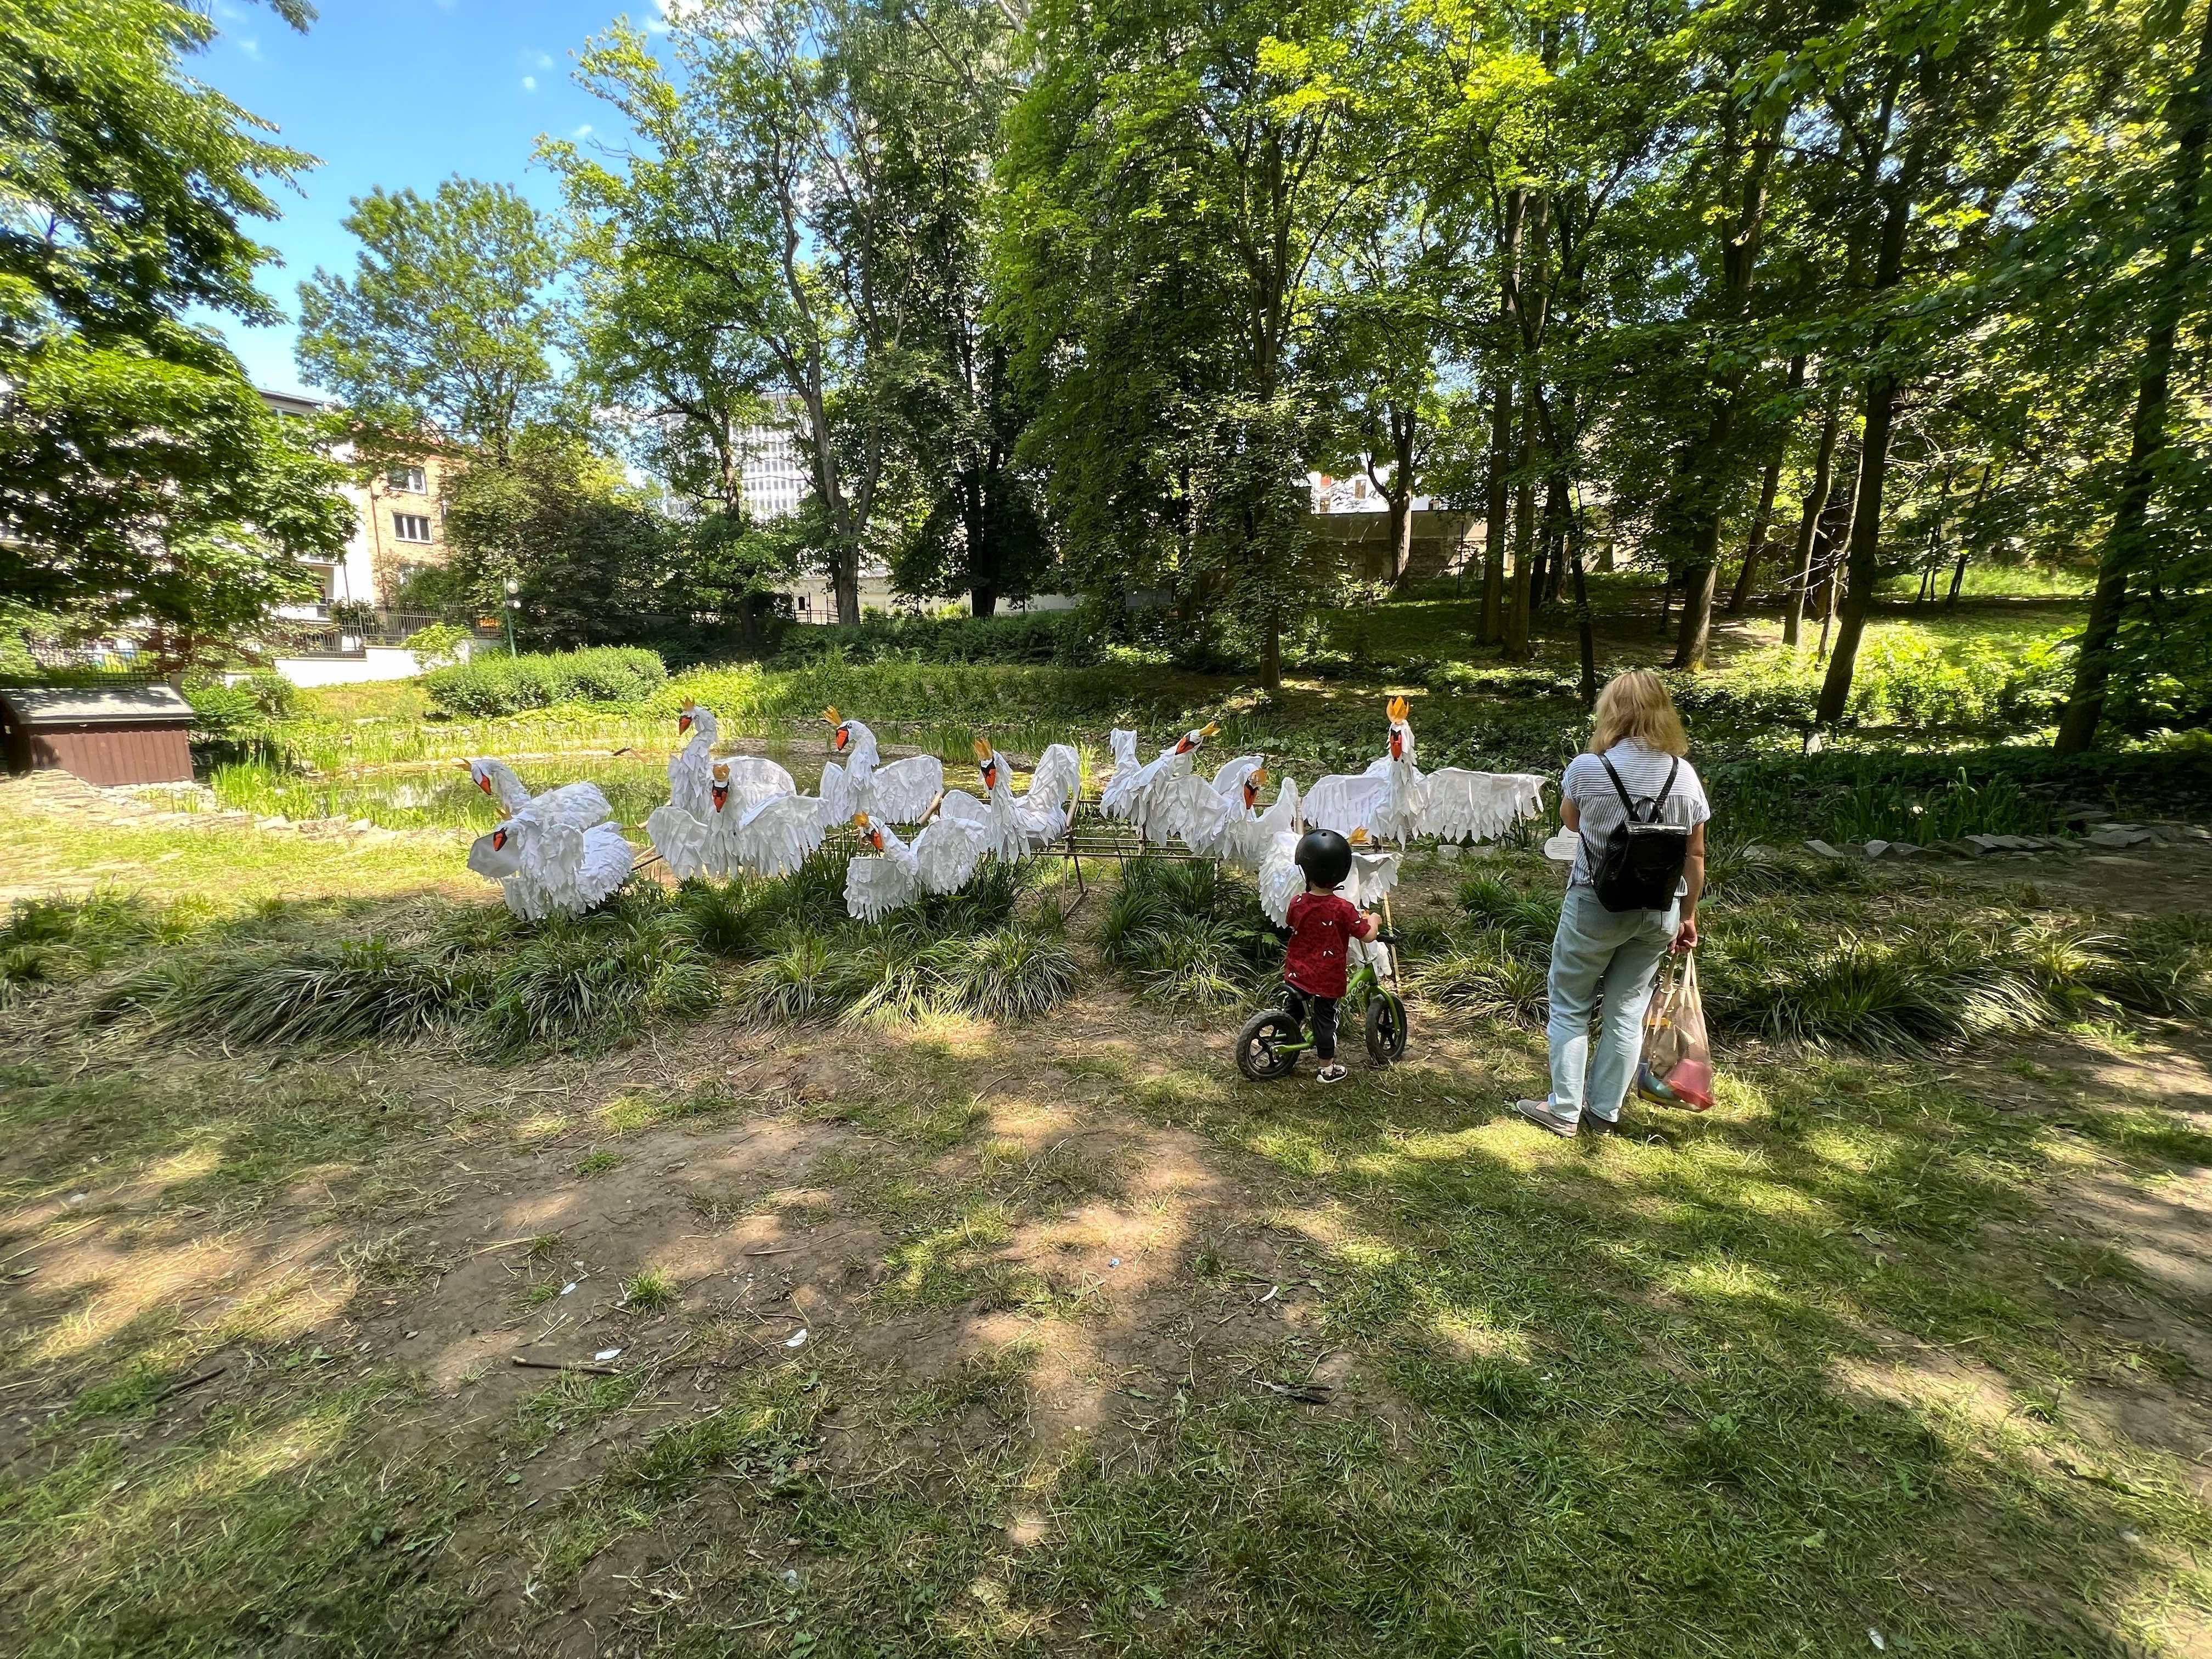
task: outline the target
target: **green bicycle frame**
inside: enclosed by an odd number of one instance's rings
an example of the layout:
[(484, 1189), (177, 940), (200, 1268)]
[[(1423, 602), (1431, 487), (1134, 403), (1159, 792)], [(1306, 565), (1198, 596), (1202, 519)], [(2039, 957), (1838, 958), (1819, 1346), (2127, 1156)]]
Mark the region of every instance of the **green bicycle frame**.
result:
[[(1346, 994), (1339, 1001), (1340, 1010), (1356, 1005), (1363, 1018), (1367, 1000), (1381, 988), (1381, 981), (1371, 963), (1364, 960), (1347, 981)], [(1278, 1054), (1293, 1054), (1308, 1051), (1313, 1047), (1310, 1037), (1304, 1034), (1302, 1027), (1302, 1034), (1297, 1041), (1278, 1042), (1273, 1045)]]

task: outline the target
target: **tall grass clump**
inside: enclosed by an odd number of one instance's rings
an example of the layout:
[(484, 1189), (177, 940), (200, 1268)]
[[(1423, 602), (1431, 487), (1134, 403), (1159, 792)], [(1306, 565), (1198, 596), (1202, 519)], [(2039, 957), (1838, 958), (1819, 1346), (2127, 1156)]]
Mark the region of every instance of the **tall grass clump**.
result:
[(15, 902), (0, 927), (0, 1008), (27, 1000), (46, 988), (82, 979), (154, 948), (176, 943), (189, 933), (194, 922), (188, 907), (156, 905), (141, 896), (104, 888), (81, 898), (32, 899)]
[(933, 898), (871, 925), (844, 918), (827, 927), (805, 919), (806, 900), (799, 897), (768, 953), (744, 971), (734, 999), (742, 1014), (760, 1023), (824, 1018), (908, 1021), (937, 1014), (963, 1014), (1016, 1023), (1045, 1013), (1073, 994), (1079, 970), (1056, 914), (1047, 908), (1026, 916), (1017, 915), (1018, 896), (1029, 881), (1029, 866), (988, 864), (967, 891)]
[(1948, 783), (1932, 789), (1914, 789), (1893, 781), (1863, 781), (1838, 797), (1829, 811), (1826, 829), (1834, 838), (1849, 842), (1880, 839), (1928, 844), (1978, 834), (2045, 835), (2054, 827), (2051, 801), (2027, 793), (2014, 780), (1998, 776), (1976, 783), (1962, 768)]
[(1559, 894), (1547, 890), (1525, 890), (1491, 874), (1477, 874), (1460, 882), (1455, 896), (1461, 909), (1480, 927), (1497, 930), (1516, 945), (1534, 945), (1547, 949), (1557, 928), (1561, 901)]
[(1443, 951), (1409, 964), (1406, 976), (1410, 986), (1425, 997), (1445, 1006), (1528, 1028), (1540, 1027), (1545, 1023), (1547, 988), (1547, 963), (1530, 951), (1526, 941), (1498, 927), (1454, 938)]
[(672, 906), (647, 901), (613, 906), (579, 919), (556, 919), (541, 925), (536, 934), (503, 957), (483, 1005), (470, 1021), (472, 1045), (489, 1058), (507, 1060), (538, 1044), (584, 1054), (603, 1053), (637, 1033), (652, 1019), (698, 1015), (714, 1006), (720, 994), (719, 982)]
[(641, 647), (603, 647), (564, 653), (530, 653), (511, 657), (489, 653), (438, 670), (426, 678), (431, 706), (447, 714), (473, 717), (498, 716), (571, 702), (630, 703), (647, 700), (667, 681), (666, 667), (658, 653)]
[(465, 1014), (477, 995), (477, 977), (464, 959), (443, 951), (373, 938), (294, 947), (218, 945), (166, 961), (125, 988), (121, 1000), (151, 1012), (158, 1026), (170, 1034), (256, 1044), (335, 1045), (374, 1039), (404, 1041), (428, 1035)]
[(1982, 929), (1943, 921), (1907, 925), (1878, 933), (1852, 928), (1809, 927), (1795, 918), (1754, 911), (1710, 932), (1700, 952), (1700, 978), (1709, 1018), (1717, 1030), (1818, 1046), (1841, 1044), (1875, 1052), (1907, 1053), (2052, 1025), (2069, 1013), (2063, 986), (2046, 971), (2050, 962), (2019, 929)]
[(1280, 969), (1281, 944), (1251, 887), (1213, 863), (1140, 857), (1127, 863), (1122, 884), (1108, 906), (1100, 936), (1103, 954), (1149, 998), (1215, 1007), (1231, 1007), (1254, 1000), (1273, 984)]

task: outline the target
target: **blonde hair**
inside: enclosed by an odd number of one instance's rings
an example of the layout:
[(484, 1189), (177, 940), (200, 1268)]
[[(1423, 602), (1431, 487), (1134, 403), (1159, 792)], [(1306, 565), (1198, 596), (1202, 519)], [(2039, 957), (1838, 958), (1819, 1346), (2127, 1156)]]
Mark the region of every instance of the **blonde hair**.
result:
[(1686, 754), (1687, 740), (1684, 726), (1664, 682), (1650, 669), (1631, 669), (1615, 675), (1601, 690), (1595, 707), (1590, 752), (1601, 755), (1626, 738), (1634, 738), (1650, 750), (1680, 757)]

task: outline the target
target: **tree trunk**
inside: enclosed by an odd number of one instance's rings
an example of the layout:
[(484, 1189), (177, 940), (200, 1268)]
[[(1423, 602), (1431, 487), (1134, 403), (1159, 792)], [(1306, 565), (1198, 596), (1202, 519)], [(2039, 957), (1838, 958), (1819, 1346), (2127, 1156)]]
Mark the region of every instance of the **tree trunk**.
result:
[[(1795, 417), (1784, 424), (1765, 469), (1741, 570), (1727, 607), (1729, 615), (1742, 613), (1753, 592), (1762, 557)], [(1800, 352), (1790, 360), (1788, 389), (1794, 393), (1803, 386), (1808, 357)]]
[(1494, 394), (1486, 509), (1484, 571), (1480, 619), (1480, 643), (1492, 644), (1503, 640), (1502, 616), (1512, 428), (1513, 378), (1501, 367)]
[(1545, 514), (1547, 524), (1545, 604), (1547, 608), (1557, 605), (1565, 587), (1568, 544), (1571, 535), (1569, 492), (1565, 476), (1555, 470), (1549, 484)]
[(2104, 711), (2129, 587), (2149, 517), (2161, 453), (2166, 449), (2169, 384), (2189, 270), (2195, 257), (2198, 201), (2208, 134), (2212, 132), (2212, 6), (2208, 6), (2193, 70), (2170, 102), (2166, 123), (2177, 136), (2168, 236), (2146, 327), (2129, 462), (2100, 557), (2100, 570), (2078, 654), (2075, 682), (2057, 734), (2055, 748), (2061, 753), (2081, 752), (2091, 745)]
[[(1722, 473), (1729, 442), (1748, 374), (1748, 366), (1727, 369), (1715, 378), (1712, 388), (1717, 398), (1702, 445), (1686, 460), (1680, 488), (1692, 496), (1685, 505), (1694, 513), (1689, 538), (1684, 610), (1673, 667), (1693, 671), (1704, 668), (1709, 651), (1720, 544), (1729, 491)], [(1768, 171), (1781, 137), (1778, 125), (1749, 143), (1738, 210), (1723, 231), (1723, 319), (1730, 323), (1747, 316), (1760, 243)], [(1739, 154), (1733, 104), (1724, 107), (1731, 169)]]
[(1515, 487), (1512, 561), (1509, 586), (1504, 654), (1516, 660), (1525, 659), (1529, 653), (1531, 603), (1530, 580), (1534, 531), (1534, 491), (1531, 477), (1536, 453), (1536, 389), (1533, 369), (1525, 386), (1521, 426), (1520, 465), (1522, 476)]
[[(1889, 449), (1900, 387), (1898, 376), (1881, 371), (1869, 383), (1857, 483), (1848, 538), (1846, 568), (1837, 637), (1815, 714), (1816, 726), (1831, 726), (1840, 720), (1848, 703), (1858, 649), (1876, 588), (1882, 502)], [(1837, 614), (1832, 595), (1830, 612)]]
[[(1848, 573), (1834, 653), (1830, 660), (1814, 716), (1817, 726), (1830, 726), (1840, 720), (1848, 703), (1857, 651), (1874, 600), (1877, 579), (1882, 503), (1890, 444), (1902, 382), (1898, 372), (1885, 367), (1869, 379), (1852, 522), (1848, 541)], [(1879, 297), (1900, 282), (1915, 190), (1925, 155), (1917, 137), (1889, 185), (1873, 294)]]
[(1419, 432), (1418, 408), (1392, 408), (1389, 412), (1389, 424), (1394, 453), (1393, 487), (1386, 495), (1391, 517), (1391, 582), (1394, 587), (1404, 581), (1411, 566), (1413, 542), (1412, 504), (1415, 488), (1415, 457)]
[(1924, 559), (1921, 581), (1915, 602), (1916, 608), (1933, 597), (1937, 573), (1942, 564), (1942, 539), (1946, 520), (1946, 509), (1955, 465), (1946, 467), (1939, 491), (1939, 501), (1934, 522), (1931, 526), (1928, 552)]
[(1261, 674), (1263, 687), (1271, 691), (1279, 691), (1282, 682), (1282, 628), (1279, 617), (1269, 616), (1264, 630)]
[(990, 617), (995, 615), (999, 602), (999, 594), (994, 586), (975, 582), (970, 587), (971, 616), (977, 617)]
[(1676, 651), (1669, 667), (1695, 671), (1705, 667), (1710, 647), (1712, 613), (1718, 574), (1718, 541), (1723, 526), (1720, 514), (1716, 511), (1700, 522), (1684, 583), (1684, 604), (1679, 627)]
[(1823, 516), (1817, 555), (1821, 574), (1817, 593), (1822, 623), (1816, 652), (1816, 663), (1826, 663), (1844, 583), (1844, 558), (1852, 538), (1859, 477), (1856, 457), (1849, 478), (1838, 478), (1836, 495)]

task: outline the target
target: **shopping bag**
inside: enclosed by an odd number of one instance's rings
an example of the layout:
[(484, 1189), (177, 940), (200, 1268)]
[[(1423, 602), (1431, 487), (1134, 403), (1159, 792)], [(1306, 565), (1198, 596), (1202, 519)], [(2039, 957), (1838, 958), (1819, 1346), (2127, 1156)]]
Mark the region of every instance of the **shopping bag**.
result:
[(1639, 1097), (1656, 1103), (1702, 1111), (1714, 1104), (1714, 1074), (1696, 976), (1694, 951), (1689, 951), (1668, 961), (1662, 987), (1653, 996), (1646, 1015), (1644, 1053), (1637, 1078)]

